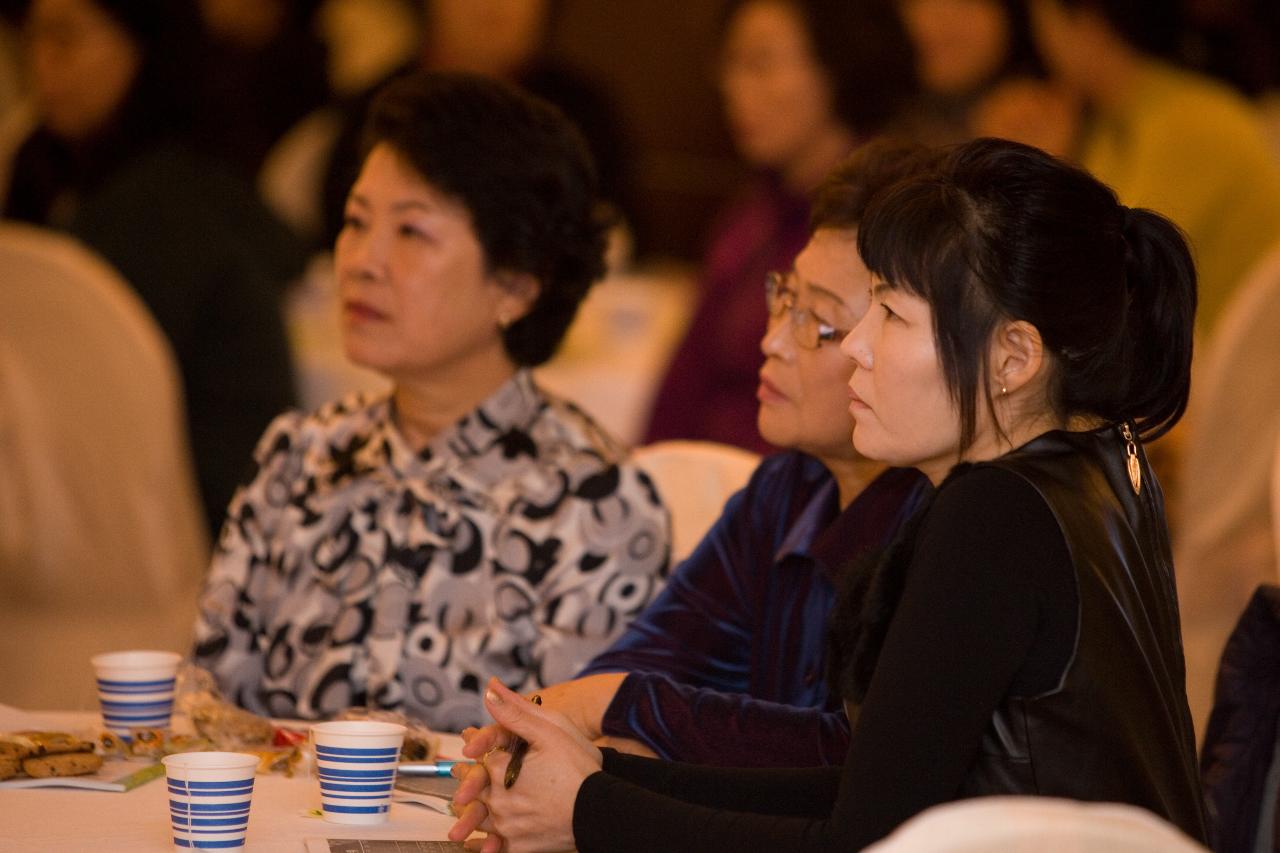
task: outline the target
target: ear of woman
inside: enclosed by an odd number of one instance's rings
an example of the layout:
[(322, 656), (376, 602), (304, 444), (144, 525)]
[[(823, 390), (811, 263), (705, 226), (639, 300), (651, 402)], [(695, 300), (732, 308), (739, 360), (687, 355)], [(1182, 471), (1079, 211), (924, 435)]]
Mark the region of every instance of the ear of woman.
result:
[(1005, 321), (997, 330), (992, 343), (992, 374), (997, 380), (1001, 396), (1012, 397), (1024, 389), (1031, 390), (1046, 381), (1047, 366), (1040, 332), (1035, 326), (1024, 320)]
[(498, 271), (494, 279), (501, 290), (495, 302), (495, 312), (498, 326), (504, 329), (524, 318), (532, 308), (541, 292), (541, 287), (537, 279), (532, 274), (525, 272)]

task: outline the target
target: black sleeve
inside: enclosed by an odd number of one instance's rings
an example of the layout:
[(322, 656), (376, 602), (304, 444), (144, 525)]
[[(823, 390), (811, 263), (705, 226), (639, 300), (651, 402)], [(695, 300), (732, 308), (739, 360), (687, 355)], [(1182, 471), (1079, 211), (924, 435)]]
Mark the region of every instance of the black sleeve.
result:
[(838, 786), (824, 785), (819, 771), (740, 771), (614, 759), (582, 784), (575, 806), (574, 830), (579, 850), (682, 850), (699, 851), (859, 849), (875, 841), (918, 812), (956, 797), (995, 708), (1007, 694), (1043, 688), (1062, 672), (1074, 643), (1075, 585), (1069, 553), (1053, 515), (1033, 487), (1005, 470), (979, 467), (959, 476), (940, 491), (922, 528), (913, 561), (873, 679), (860, 713)]

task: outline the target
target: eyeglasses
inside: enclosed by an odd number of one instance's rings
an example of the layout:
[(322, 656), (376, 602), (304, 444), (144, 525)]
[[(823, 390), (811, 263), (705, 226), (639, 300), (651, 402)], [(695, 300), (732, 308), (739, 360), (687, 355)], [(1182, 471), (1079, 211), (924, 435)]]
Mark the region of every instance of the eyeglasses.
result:
[(786, 285), (786, 275), (778, 272), (771, 272), (766, 276), (765, 289), (768, 312), (772, 320), (780, 319), (784, 313), (789, 315), (790, 329), (796, 343), (803, 348), (813, 350), (820, 348), (825, 342), (838, 341), (848, 335), (849, 331), (837, 328), (820, 320), (811, 310), (795, 306), (797, 293)]

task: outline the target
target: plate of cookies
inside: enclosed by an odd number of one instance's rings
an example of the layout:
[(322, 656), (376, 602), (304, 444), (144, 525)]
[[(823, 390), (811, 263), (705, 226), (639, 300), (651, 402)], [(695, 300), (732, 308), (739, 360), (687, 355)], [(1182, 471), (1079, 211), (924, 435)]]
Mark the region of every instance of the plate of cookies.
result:
[(65, 732), (43, 731), (21, 731), (0, 735), (0, 789), (56, 786), (122, 792), (164, 775), (163, 766), (152, 756), (104, 755), (100, 744)]

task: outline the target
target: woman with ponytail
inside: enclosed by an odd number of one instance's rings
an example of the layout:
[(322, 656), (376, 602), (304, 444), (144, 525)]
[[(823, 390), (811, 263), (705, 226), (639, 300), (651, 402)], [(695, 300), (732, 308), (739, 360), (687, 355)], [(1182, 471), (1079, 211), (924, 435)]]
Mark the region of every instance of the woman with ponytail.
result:
[(1171, 222), (1149, 211), (1129, 210), (1089, 174), (1018, 143), (986, 139), (953, 149), (934, 172), (902, 181), (874, 199), (859, 229), (859, 251), (872, 275), (872, 308), (841, 344), (854, 365), (850, 388), (854, 446), (868, 458), (921, 470), (938, 488), (874, 568), (851, 567), (831, 623), (830, 676), (851, 720), (851, 741), (843, 769), (746, 772), (670, 764), (601, 751), (562, 729), (557, 719), (491, 682), (485, 702), (501, 726), (471, 737), (466, 752), (478, 756), (518, 734), (531, 744), (518, 783), (500, 784), (508, 759), (497, 751), (487, 757), (488, 786), (474, 773), (458, 791), (459, 835), (477, 825), (501, 836), (511, 850), (859, 850), (933, 804), (969, 797), (1011, 793), (1127, 803), (1148, 809), (1199, 841), (1206, 836), (1161, 490), (1145, 460), (1141, 443), (1172, 428), (1185, 409), (1195, 309), (1195, 272), (1185, 241)]

